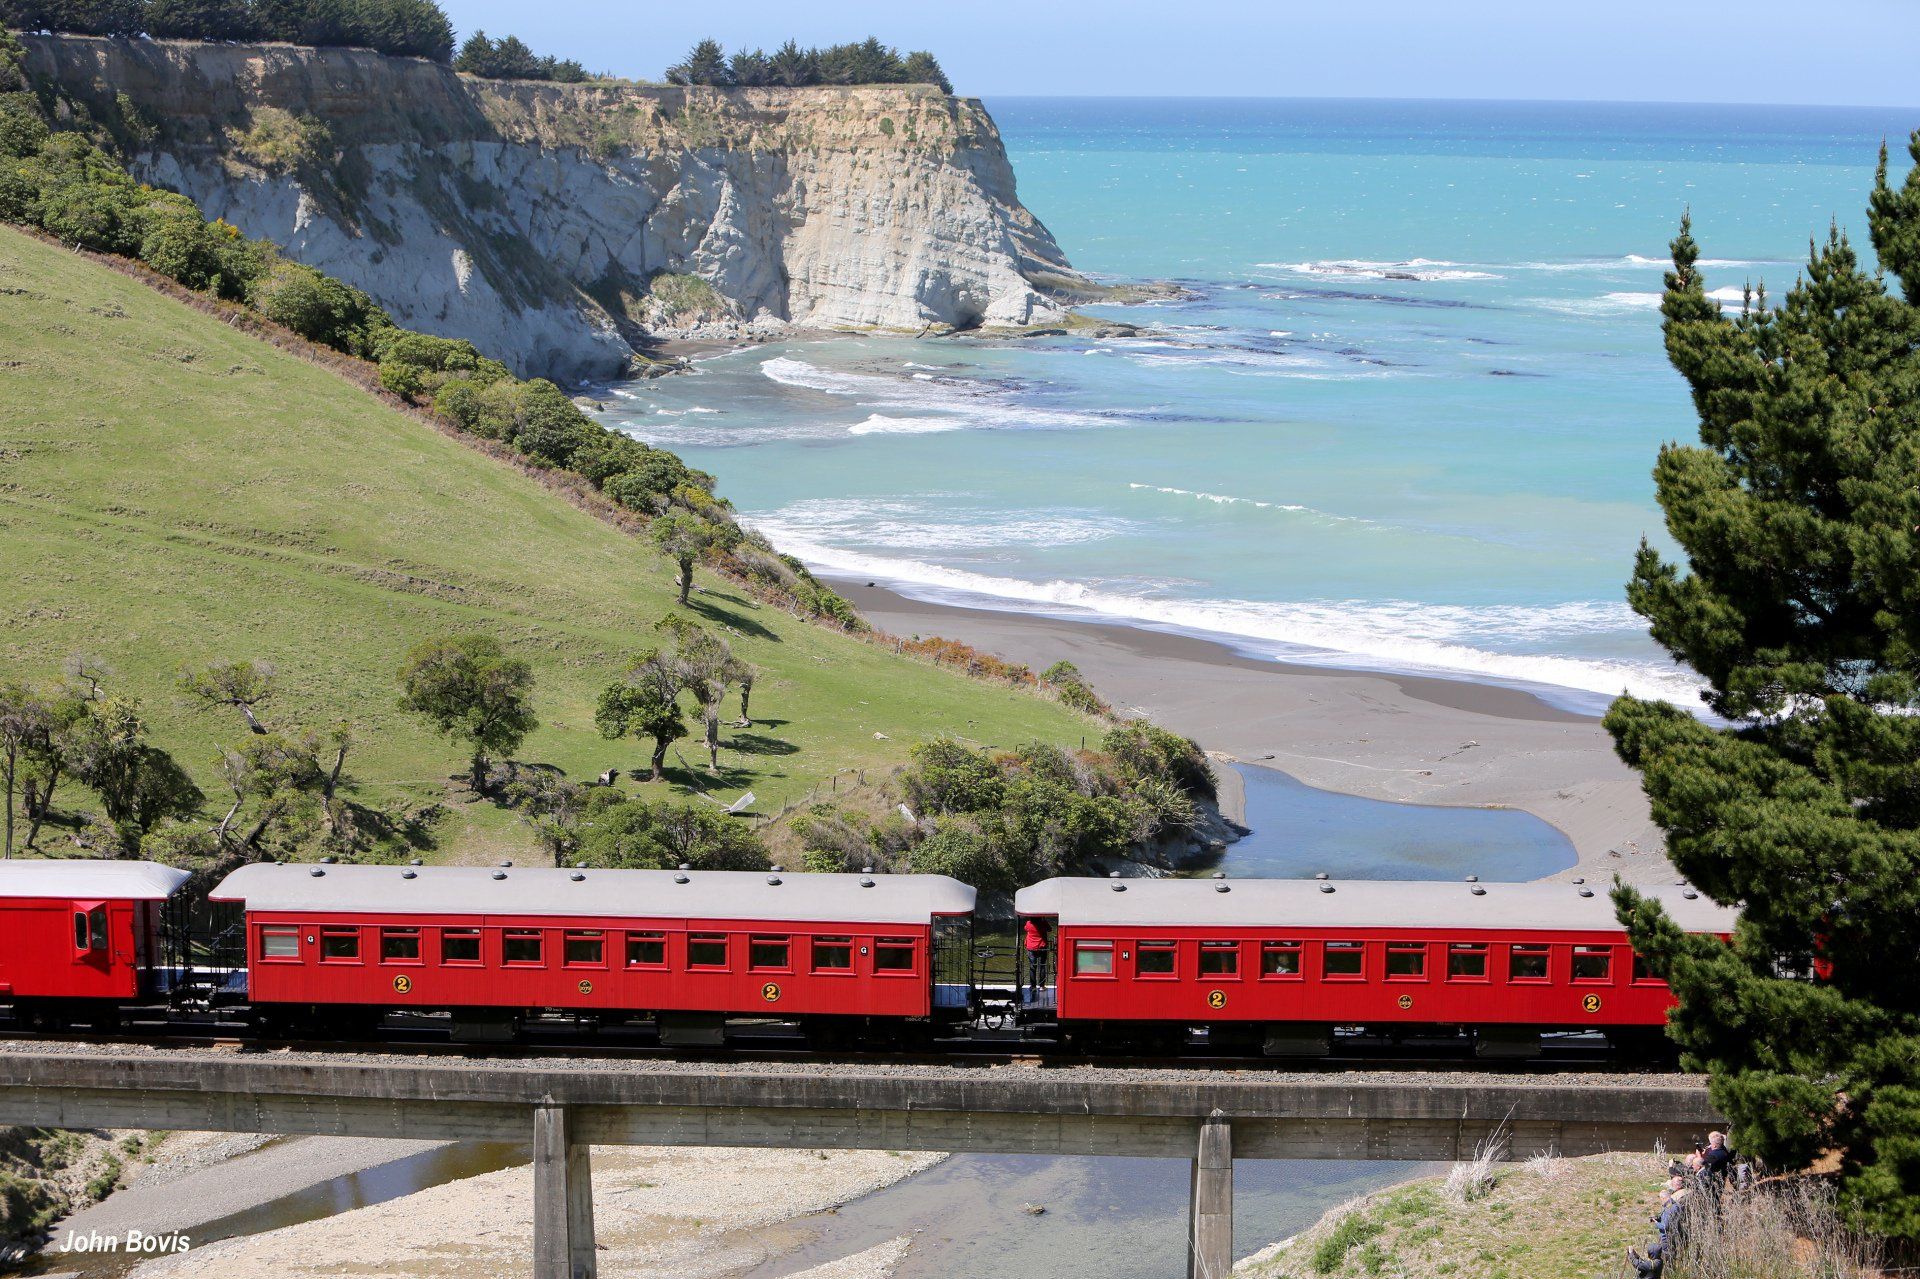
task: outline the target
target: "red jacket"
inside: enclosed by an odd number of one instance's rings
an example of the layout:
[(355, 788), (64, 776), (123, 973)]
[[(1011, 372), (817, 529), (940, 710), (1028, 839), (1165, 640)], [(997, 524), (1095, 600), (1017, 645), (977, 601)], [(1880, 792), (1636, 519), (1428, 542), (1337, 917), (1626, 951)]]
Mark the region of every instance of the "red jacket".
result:
[(1046, 941), (1043, 933), (1038, 925), (1032, 920), (1026, 920), (1024, 927), (1024, 942), (1026, 950), (1030, 952), (1042, 951), (1046, 949)]

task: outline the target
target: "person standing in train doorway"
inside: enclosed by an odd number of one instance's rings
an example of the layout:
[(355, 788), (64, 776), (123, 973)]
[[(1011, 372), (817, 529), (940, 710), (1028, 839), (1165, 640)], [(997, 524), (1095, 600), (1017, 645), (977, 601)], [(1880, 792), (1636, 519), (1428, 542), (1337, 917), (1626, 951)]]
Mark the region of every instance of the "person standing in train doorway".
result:
[(1047, 938), (1041, 925), (1030, 917), (1024, 924), (1024, 946), (1027, 962), (1027, 989), (1030, 1002), (1046, 985), (1046, 970)]

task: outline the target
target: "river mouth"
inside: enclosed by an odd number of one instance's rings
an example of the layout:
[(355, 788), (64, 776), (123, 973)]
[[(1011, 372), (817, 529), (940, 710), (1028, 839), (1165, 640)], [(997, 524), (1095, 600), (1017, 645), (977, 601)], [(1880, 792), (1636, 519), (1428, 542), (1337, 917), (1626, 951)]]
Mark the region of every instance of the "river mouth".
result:
[[(1190, 1163), (1180, 1159), (954, 1155), (933, 1168), (829, 1212), (788, 1224), (797, 1246), (743, 1274), (740, 1279), (779, 1279), (906, 1235), (913, 1245), (893, 1272), (894, 1279), (1005, 1279), (1010, 1275), (1044, 1275), (1052, 1279), (1162, 1279), (1184, 1273)], [(1242, 1161), (1234, 1165), (1235, 1256), (1242, 1257), (1309, 1227), (1328, 1209), (1348, 1199), (1432, 1171), (1427, 1164), (1351, 1161)]]
[(1232, 765), (1244, 781), (1247, 834), (1204, 868), (1243, 878), (1309, 878), (1322, 872), (1337, 880), (1445, 880), (1473, 874), (1488, 882), (1517, 882), (1543, 878), (1575, 866), (1578, 854), (1568, 837), (1543, 819), (1520, 810), (1406, 804), (1353, 796), (1312, 787), (1281, 771), (1253, 765)]

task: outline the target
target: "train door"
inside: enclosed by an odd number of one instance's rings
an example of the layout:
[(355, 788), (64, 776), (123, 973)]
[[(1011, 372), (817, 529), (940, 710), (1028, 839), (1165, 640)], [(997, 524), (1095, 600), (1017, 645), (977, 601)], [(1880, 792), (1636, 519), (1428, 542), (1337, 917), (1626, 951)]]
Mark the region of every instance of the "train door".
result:
[(103, 975), (110, 973), (115, 966), (107, 905), (102, 902), (72, 902), (71, 907), (73, 961), (76, 965)]

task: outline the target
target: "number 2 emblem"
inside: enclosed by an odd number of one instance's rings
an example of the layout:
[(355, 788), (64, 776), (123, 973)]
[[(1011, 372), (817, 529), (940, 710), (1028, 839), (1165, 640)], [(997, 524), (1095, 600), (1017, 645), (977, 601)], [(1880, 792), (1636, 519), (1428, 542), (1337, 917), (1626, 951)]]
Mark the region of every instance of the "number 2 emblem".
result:
[(778, 984), (769, 982), (763, 985), (761, 994), (764, 1001), (771, 1003), (779, 1000), (781, 996), (781, 990)]
[(1223, 990), (1216, 989), (1209, 992), (1206, 998), (1206, 1002), (1211, 1009), (1218, 1010), (1223, 1009), (1227, 1003), (1227, 993)]
[(409, 993), (413, 987), (412, 979), (405, 974), (395, 975), (392, 981), (392, 986), (395, 992), (403, 995)]
[(1586, 994), (1582, 1001), (1583, 1010), (1589, 1014), (1595, 1014), (1601, 1011), (1602, 1003), (1601, 997), (1596, 994)]

